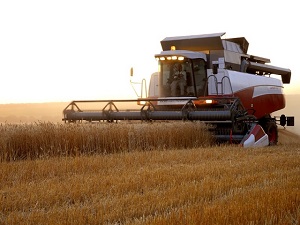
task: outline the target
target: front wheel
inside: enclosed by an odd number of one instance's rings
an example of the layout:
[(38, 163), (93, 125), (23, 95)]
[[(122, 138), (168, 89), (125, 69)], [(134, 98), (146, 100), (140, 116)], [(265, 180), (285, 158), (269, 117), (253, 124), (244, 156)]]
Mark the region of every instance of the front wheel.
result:
[(278, 131), (277, 126), (275, 122), (269, 122), (267, 123), (265, 129), (266, 127), (265, 131), (268, 136), (269, 140), (269, 144), (270, 146), (277, 145), (278, 139)]

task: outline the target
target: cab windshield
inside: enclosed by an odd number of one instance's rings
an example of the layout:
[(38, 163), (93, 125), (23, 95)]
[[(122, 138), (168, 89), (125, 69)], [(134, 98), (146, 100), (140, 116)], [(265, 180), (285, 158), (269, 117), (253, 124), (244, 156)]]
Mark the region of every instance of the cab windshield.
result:
[(189, 59), (180, 61), (178, 60), (172, 60), (160, 61), (160, 71), (161, 71), (159, 80), (160, 94), (161, 97), (184, 97), (199, 96), (203, 96), (205, 91), (206, 78), (206, 74), (205, 61), (202, 59), (195, 59), (191, 60)]

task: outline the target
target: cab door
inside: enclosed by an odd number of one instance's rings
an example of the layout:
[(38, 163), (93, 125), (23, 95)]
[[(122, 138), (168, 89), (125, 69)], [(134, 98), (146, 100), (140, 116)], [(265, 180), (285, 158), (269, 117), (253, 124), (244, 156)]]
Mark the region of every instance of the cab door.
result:
[(193, 58), (192, 63), (194, 82), (194, 87), (196, 91), (196, 96), (198, 97), (207, 95), (207, 87), (206, 89), (207, 81), (207, 75), (206, 64), (204, 60), (205, 59), (194, 59)]

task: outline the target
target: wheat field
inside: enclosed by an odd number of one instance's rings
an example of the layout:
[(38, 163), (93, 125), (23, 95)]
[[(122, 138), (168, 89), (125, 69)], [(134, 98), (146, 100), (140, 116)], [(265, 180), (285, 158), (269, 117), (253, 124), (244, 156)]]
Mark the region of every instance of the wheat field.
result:
[[(46, 123), (27, 125), (14, 125), (6, 124), (1, 126), (0, 201), (0, 224), (150, 224), (300, 224), (300, 139), (286, 130), (280, 130), (279, 145), (270, 147), (245, 149), (235, 145), (214, 146), (209, 134), (201, 124), (185, 123), (145, 124), (123, 126), (118, 123), (100, 130), (98, 125), (87, 126), (76, 124), (69, 126)], [(174, 136), (178, 139), (174, 144)]]
[(138, 151), (146, 151), (154, 149), (165, 149), (203, 147), (208, 146), (214, 141), (205, 124), (198, 122), (193, 122), (187, 121), (188, 122), (140, 123), (142, 122), (132, 123), (128, 122), (118, 123), (82, 123), (66, 124), (46, 122), (42, 122), (26, 124), (4, 124), (0, 125), (0, 150), (0, 161), (14, 161), (18, 160), (68, 156), (90, 155), (97, 154), (108, 154), (121, 152)]

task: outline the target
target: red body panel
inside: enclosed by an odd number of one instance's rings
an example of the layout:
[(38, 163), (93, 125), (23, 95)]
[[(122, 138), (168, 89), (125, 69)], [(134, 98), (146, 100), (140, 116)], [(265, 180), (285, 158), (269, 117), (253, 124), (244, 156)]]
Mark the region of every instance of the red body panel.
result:
[(251, 134), (253, 134), (255, 138), (255, 142), (256, 142), (260, 139), (265, 135), (266, 135), (266, 134), (262, 128), (261, 126), (257, 125), (256, 125), (252, 131)]
[(235, 93), (235, 96), (240, 98), (241, 101), (244, 106), (248, 111), (249, 114), (253, 114), (259, 119), (278, 110), (283, 109), (285, 106), (285, 99), (283, 94), (266, 94), (255, 97), (253, 97), (254, 87), (251, 87)]

